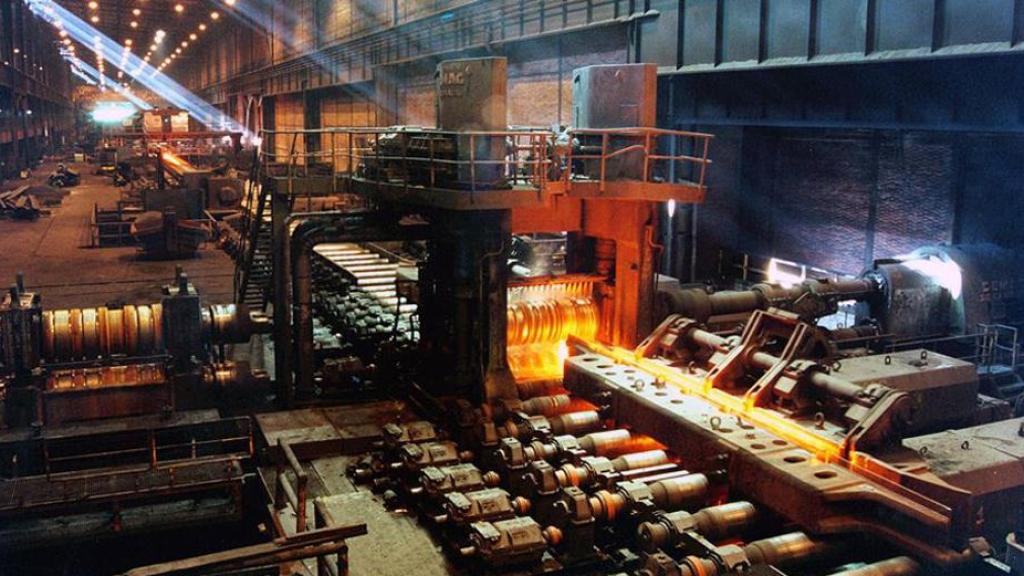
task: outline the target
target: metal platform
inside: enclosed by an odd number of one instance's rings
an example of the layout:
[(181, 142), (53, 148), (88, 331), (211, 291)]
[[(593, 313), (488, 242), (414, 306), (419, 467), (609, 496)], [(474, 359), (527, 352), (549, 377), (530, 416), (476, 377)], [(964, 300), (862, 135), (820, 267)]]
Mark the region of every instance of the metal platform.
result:
[(180, 412), (167, 418), (149, 416), (48, 427), (37, 435), (25, 429), (0, 433), (0, 548), (8, 550), (76, 540), (92, 540), (107, 536), (237, 520), (242, 514), (242, 487), (252, 446), (249, 418), (221, 419), (215, 411)]
[[(384, 423), (416, 419), (401, 402), (378, 402), (363, 405), (302, 409), (256, 415), (257, 437), (273, 460), (284, 461), (282, 446), (286, 446), (308, 479), (303, 490), (296, 490), (296, 498), (274, 513), (274, 527), (280, 537), (312, 530), (365, 522), (371, 537), (355, 538), (348, 541), (348, 558), (356, 573), (366, 573), (367, 567), (380, 576), (406, 576), (410, 574), (443, 575), (458, 573), (414, 515), (400, 511), (388, 511), (382, 503), (382, 498), (365, 487), (354, 484), (347, 475), (347, 469), (375, 442), (380, 441), (380, 429)], [(269, 499), (274, 500), (282, 469), (287, 476), (286, 483), (298, 483), (293, 470), (271, 465), (261, 467), (258, 473)], [(315, 562), (308, 561), (306, 568), (313, 574)], [(296, 504), (305, 508), (301, 516), (295, 509)]]
[[(640, 127), (572, 130), (560, 135), (541, 129), (493, 131), (452, 131), (396, 127), (276, 131), (264, 131), (264, 140), (273, 144), (259, 156), (264, 187), (292, 199), (350, 193), (378, 202), (454, 210), (494, 210), (550, 206), (555, 195), (584, 199), (601, 198), (646, 201), (702, 202), (705, 196), (711, 134)], [(319, 149), (307, 150), (307, 142), (319, 142)]]

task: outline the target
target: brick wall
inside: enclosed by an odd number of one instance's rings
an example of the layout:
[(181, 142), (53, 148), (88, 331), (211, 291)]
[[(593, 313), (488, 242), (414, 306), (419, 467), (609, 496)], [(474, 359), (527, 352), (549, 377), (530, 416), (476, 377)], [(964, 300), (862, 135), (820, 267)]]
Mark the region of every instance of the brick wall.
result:
[[(741, 169), (744, 156), (744, 128), (718, 128), (696, 127), (698, 131), (711, 132), (715, 134), (711, 149), (711, 155), (714, 163), (708, 174), (708, 184), (709, 192), (704, 203), (698, 207), (698, 247), (696, 279), (710, 278), (716, 275), (718, 255), (721, 251), (735, 251), (743, 232), (740, 225), (741, 189)], [(678, 258), (684, 258), (686, 254), (677, 254)], [(675, 270), (684, 270), (680, 264)], [(680, 241), (681, 245), (685, 246), (685, 241)]]
[(870, 137), (814, 136), (786, 135), (775, 139), (772, 171), (775, 179), (757, 187), (751, 192), (770, 195), (771, 212), (764, 215), (771, 223), (769, 242), (775, 252), (784, 252), (787, 259), (815, 264), (828, 269), (858, 272), (864, 261), (869, 206), (874, 185), (873, 173), (877, 161)]
[(708, 199), (700, 213), (700, 268), (706, 277), (714, 272), (719, 250), (782, 258), (848, 273), (857, 273), (871, 260), (899, 256), (925, 244), (991, 242), (1013, 249), (1024, 247), (1024, 231), (1015, 223), (1024, 206), (1024, 137), (934, 132), (910, 132), (881, 130), (847, 131), (828, 129), (710, 128), (717, 136), (712, 149), (713, 166)]
[(878, 199), (876, 232), (874, 238), (874, 258), (881, 258), (907, 253), (924, 243), (951, 242), (954, 232), (955, 192), (953, 151), (955, 136), (911, 133), (903, 136), (887, 134), (881, 144), (878, 165)]
[[(939, 154), (932, 148), (923, 149), (917, 137), (871, 132), (843, 132), (831, 130), (731, 129), (729, 140), (717, 138), (712, 148), (713, 165), (708, 204), (701, 216), (701, 269), (707, 270), (717, 263), (717, 251), (710, 253), (709, 248), (777, 257), (850, 273), (859, 272), (870, 258), (896, 255), (923, 243), (949, 240), (952, 221), (941, 222), (941, 215), (952, 208), (949, 153)], [(909, 205), (928, 206), (911, 215), (901, 215)], [(931, 195), (942, 197), (944, 201), (921, 201)], [(916, 164), (927, 157), (927, 170)], [(742, 141), (739, 156), (735, 142), (738, 137)], [(932, 178), (920, 178), (922, 172), (934, 174)], [(714, 242), (704, 241), (704, 234), (710, 234)]]
[(965, 243), (991, 242), (1019, 252), (1024, 248), (1024, 226), (1020, 226), (1020, 216), (1024, 211), (1024, 136), (1010, 135), (971, 135), (957, 140), (955, 149), (960, 168), (957, 176), (958, 188), (960, 192), (958, 217), (957, 241)]
[[(543, 39), (508, 47), (498, 54), (508, 58), (508, 112), (510, 124), (524, 126), (549, 126), (555, 123), (571, 123), (572, 75), (573, 69), (593, 64), (626, 62), (625, 33), (608, 33), (597, 37), (590, 35), (572, 34), (561, 37)], [(434, 126), (436, 122), (433, 68), (417, 63), (405, 68), (399, 67), (392, 71), (390, 81), (399, 86), (397, 97), (397, 117), (402, 124)]]

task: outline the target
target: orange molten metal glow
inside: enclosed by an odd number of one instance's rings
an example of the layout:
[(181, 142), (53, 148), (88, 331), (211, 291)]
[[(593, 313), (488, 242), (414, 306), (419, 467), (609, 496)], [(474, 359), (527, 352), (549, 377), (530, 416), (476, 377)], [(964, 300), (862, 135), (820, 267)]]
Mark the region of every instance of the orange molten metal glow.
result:
[(562, 294), (554, 298), (524, 299), (508, 304), (507, 350), (508, 362), (514, 378), (519, 381), (550, 379), (562, 379), (564, 360), (568, 357), (567, 337), (572, 336), (587, 340), (595, 340), (598, 327), (598, 314), (597, 307), (592, 298)]
[(645, 358), (637, 358), (634, 351), (605, 346), (597, 343), (587, 343), (594, 352), (605, 355), (620, 363), (637, 367), (662, 380), (679, 388), (685, 392), (707, 400), (727, 414), (738, 416), (750, 423), (763, 428), (809, 451), (825, 462), (835, 462), (840, 460), (841, 448), (838, 443), (817, 435), (777, 413), (758, 407), (747, 406), (742, 397), (734, 396), (722, 390), (711, 388), (705, 379), (686, 373), (666, 364)]
[(180, 174), (181, 172), (193, 170), (193, 166), (184, 159), (166, 148), (161, 148), (162, 155), (161, 156), (163, 161), (167, 166), (169, 168)]
[(818, 461), (843, 467), (923, 507), (914, 512), (934, 526), (946, 528), (952, 524), (953, 520), (945, 506), (906, 486), (907, 475), (881, 460), (868, 454), (855, 451), (845, 452), (843, 443), (820, 436), (790, 420), (781, 414), (763, 408), (747, 406), (742, 397), (734, 396), (720, 389), (710, 388), (704, 378), (685, 373), (677, 368), (656, 360), (640, 357), (633, 351), (587, 341), (586, 346), (595, 353), (606, 356), (619, 363), (640, 369), (689, 394), (704, 399), (727, 414), (733, 415), (791, 442), (813, 454)]
[(571, 335), (590, 341), (596, 336), (598, 323), (597, 306), (592, 299), (584, 297), (560, 297), (537, 300), (527, 300), (510, 303), (507, 310), (508, 323), (507, 332), (508, 346), (564, 341)]
[[(564, 413), (569, 413), (587, 411), (596, 411), (598, 407), (582, 399), (572, 397), (569, 403), (565, 408)], [(642, 449), (637, 451), (643, 451), (648, 449)]]
[(547, 343), (512, 346), (507, 348), (508, 363), (515, 381), (552, 380), (560, 380), (563, 376), (564, 361), (560, 353), (560, 344), (564, 346), (564, 342)]
[(664, 450), (666, 447), (653, 438), (645, 435), (633, 434), (629, 441), (621, 443), (621, 445), (616, 445), (612, 452), (616, 456), (649, 451), (654, 450)]

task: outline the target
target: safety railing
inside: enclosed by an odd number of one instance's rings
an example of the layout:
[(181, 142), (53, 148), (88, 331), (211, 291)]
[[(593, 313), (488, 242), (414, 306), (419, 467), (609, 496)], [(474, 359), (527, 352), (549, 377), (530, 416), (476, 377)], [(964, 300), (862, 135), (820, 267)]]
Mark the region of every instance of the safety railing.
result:
[[(275, 521), (281, 524), (281, 515), (289, 504), (295, 513), (295, 533), (301, 533), (307, 531), (307, 495), (308, 475), (296, 455), (290, 443), (283, 439), (279, 439), (278, 446), (282, 455), (276, 465), (276, 473), (274, 489), (274, 510), (278, 517)], [(286, 470), (290, 470), (295, 477), (293, 484), (286, 474)]]
[(289, 195), (308, 190), (297, 181), (312, 178), (328, 179), (327, 193), (349, 192), (353, 182), (381, 189), (441, 189), (474, 192), (505, 189), (526, 189), (556, 193), (571, 193), (575, 187), (591, 189), (596, 183), (599, 194), (608, 191), (613, 182), (637, 182), (643, 184), (688, 186), (703, 189), (707, 179), (711, 134), (653, 128), (578, 129), (559, 133), (546, 129), (524, 129), (485, 131), (451, 131), (402, 127), (373, 127), (264, 131), (260, 160), (265, 175), (278, 180), (276, 190)]
[(375, 183), (381, 186), (400, 184), (404, 187), (452, 188), (474, 190), (514, 186), (543, 187), (547, 179), (548, 153), (551, 135), (548, 131), (528, 130), (461, 132), (392, 127), (388, 128), (349, 128), (289, 131), (264, 131), (260, 160), (265, 175), (279, 179), (278, 190), (292, 195), (301, 188), (295, 184), (298, 179), (330, 178), (330, 193), (345, 192), (352, 179)]
[(131, 232), (131, 226), (134, 220), (143, 210), (139, 209), (133, 209), (124, 207), (120, 205), (114, 209), (101, 209), (98, 204), (94, 204), (90, 222), (90, 247), (123, 246), (134, 244), (135, 240)]
[(596, 164), (596, 178), (603, 192), (608, 181), (615, 179), (637, 180), (648, 183), (663, 183), (684, 180), (702, 187), (706, 184), (707, 170), (711, 163), (709, 156), (712, 134), (644, 127), (629, 128), (589, 129), (575, 129), (569, 132), (573, 139), (573, 145), (568, 148), (568, 161), (573, 179), (584, 178), (595, 179), (592, 167)]
[(133, 465), (143, 464), (152, 469), (168, 466), (181, 461), (228, 456), (251, 455), (252, 449), (251, 420), (241, 417), (205, 423), (174, 425), (148, 429), (51, 440), (41, 439), (46, 476), (62, 472), (80, 472), (104, 467), (112, 464)]
[(1012, 326), (1001, 324), (983, 324), (978, 324), (978, 336), (976, 340), (976, 355), (978, 359), (978, 363), (990, 370), (996, 366), (1004, 367), (1011, 371), (1015, 371), (1018, 365), (1019, 351), (1020, 350), (1018, 329)]
[(397, 132), (370, 128), (348, 131), (347, 176), (379, 182), (396, 177), (406, 186), (411, 184), (432, 188), (450, 188), (475, 190), (520, 185), (541, 189), (548, 180), (548, 151), (552, 143), (551, 132), (531, 129), (500, 131), (450, 131), (430, 130)]
[(157, 427), (98, 432), (79, 436), (43, 435), (0, 444), (0, 479), (16, 480), (0, 483), (0, 514), (8, 511), (59, 506), (72, 502), (104, 502), (155, 495), (201, 487), (217, 489), (242, 482), (245, 473), (244, 462), (252, 456), (253, 444), (250, 419), (242, 417), (205, 422), (177, 424)]

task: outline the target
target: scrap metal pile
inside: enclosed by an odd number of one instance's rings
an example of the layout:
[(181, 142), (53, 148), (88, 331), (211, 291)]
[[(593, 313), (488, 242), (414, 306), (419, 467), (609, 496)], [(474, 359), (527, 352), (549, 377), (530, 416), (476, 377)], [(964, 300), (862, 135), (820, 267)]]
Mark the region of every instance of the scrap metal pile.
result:
[(47, 207), (59, 205), (68, 194), (66, 190), (43, 185), (38, 186), (23, 186), (4, 192), (0, 192), (0, 216), (7, 217), (18, 220), (34, 220), (40, 216), (48, 213)]

